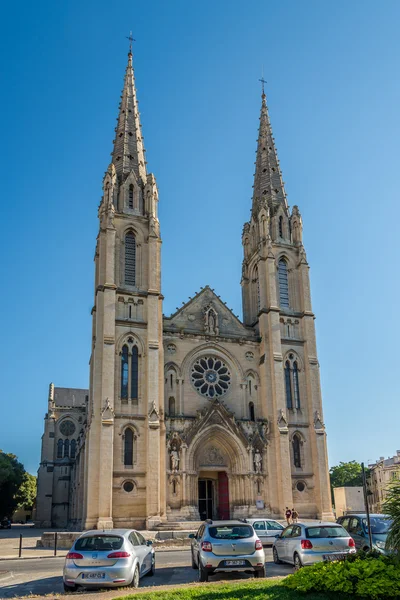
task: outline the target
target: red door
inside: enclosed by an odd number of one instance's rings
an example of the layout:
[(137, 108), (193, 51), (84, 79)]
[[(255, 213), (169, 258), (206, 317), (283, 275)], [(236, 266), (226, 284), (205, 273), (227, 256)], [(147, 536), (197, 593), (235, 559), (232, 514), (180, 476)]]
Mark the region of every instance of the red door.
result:
[(220, 520), (225, 520), (230, 518), (229, 501), (229, 481), (226, 472), (218, 472), (218, 491), (219, 489), (218, 498), (218, 512)]

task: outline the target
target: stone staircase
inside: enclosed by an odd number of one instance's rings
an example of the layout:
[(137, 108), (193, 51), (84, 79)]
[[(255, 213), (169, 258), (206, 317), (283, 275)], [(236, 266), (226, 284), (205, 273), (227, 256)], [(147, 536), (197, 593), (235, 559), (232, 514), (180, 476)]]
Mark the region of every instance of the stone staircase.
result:
[(194, 531), (198, 529), (203, 521), (166, 521), (157, 525), (153, 528), (158, 531)]

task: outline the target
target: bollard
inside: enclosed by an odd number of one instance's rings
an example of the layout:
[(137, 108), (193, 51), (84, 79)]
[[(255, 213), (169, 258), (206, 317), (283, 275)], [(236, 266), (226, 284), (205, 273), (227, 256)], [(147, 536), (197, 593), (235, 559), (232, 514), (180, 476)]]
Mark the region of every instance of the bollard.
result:
[(55, 536), (54, 551), (54, 556), (58, 555), (57, 554), (57, 544), (58, 536), (58, 532), (55, 532)]
[(21, 558), (22, 554), (22, 534), (20, 534), (19, 547), (19, 558)]

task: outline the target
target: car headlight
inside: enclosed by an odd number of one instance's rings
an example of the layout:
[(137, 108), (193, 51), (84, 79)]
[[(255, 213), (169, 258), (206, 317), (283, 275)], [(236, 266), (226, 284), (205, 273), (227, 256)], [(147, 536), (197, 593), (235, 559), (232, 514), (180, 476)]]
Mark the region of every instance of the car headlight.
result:
[(379, 549), (382, 550), (386, 549), (385, 548), (385, 542), (379, 540), (377, 541), (376, 541), (374, 545)]

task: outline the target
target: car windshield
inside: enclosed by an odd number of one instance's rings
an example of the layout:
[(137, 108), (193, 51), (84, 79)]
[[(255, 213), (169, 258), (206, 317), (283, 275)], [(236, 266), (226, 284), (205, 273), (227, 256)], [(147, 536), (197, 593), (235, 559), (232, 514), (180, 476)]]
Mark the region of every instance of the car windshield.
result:
[[(387, 534), (390, 527), (393, 521), (384, 517), (370, 517), (371, 531), (372, 534)], [(363, 520), (363, 524), (366, 532), (368, 533), (368, 527), (367, 520), (365, 517)]]
[(212, 538), (217, 539), (239, 539), (250, 538), (254, 535), (252, 527), (245, 525), (232, 525), (230, 526), (217, 526), (209, 528), (209, 533)]
[(349, 535), (343, 527), (338, 525), (336, 526), (318, 526), (306, 528), (306, 538), (329, 538), (348, 537)]
[(75, 550), (86, 551), (102, 551), (117, 550), (121, 548), (123, 543), (123, 538), (118, 536), (104, 535), (95, 535), (93, 536), (86, 536), (78, 539), (75, 544)]

